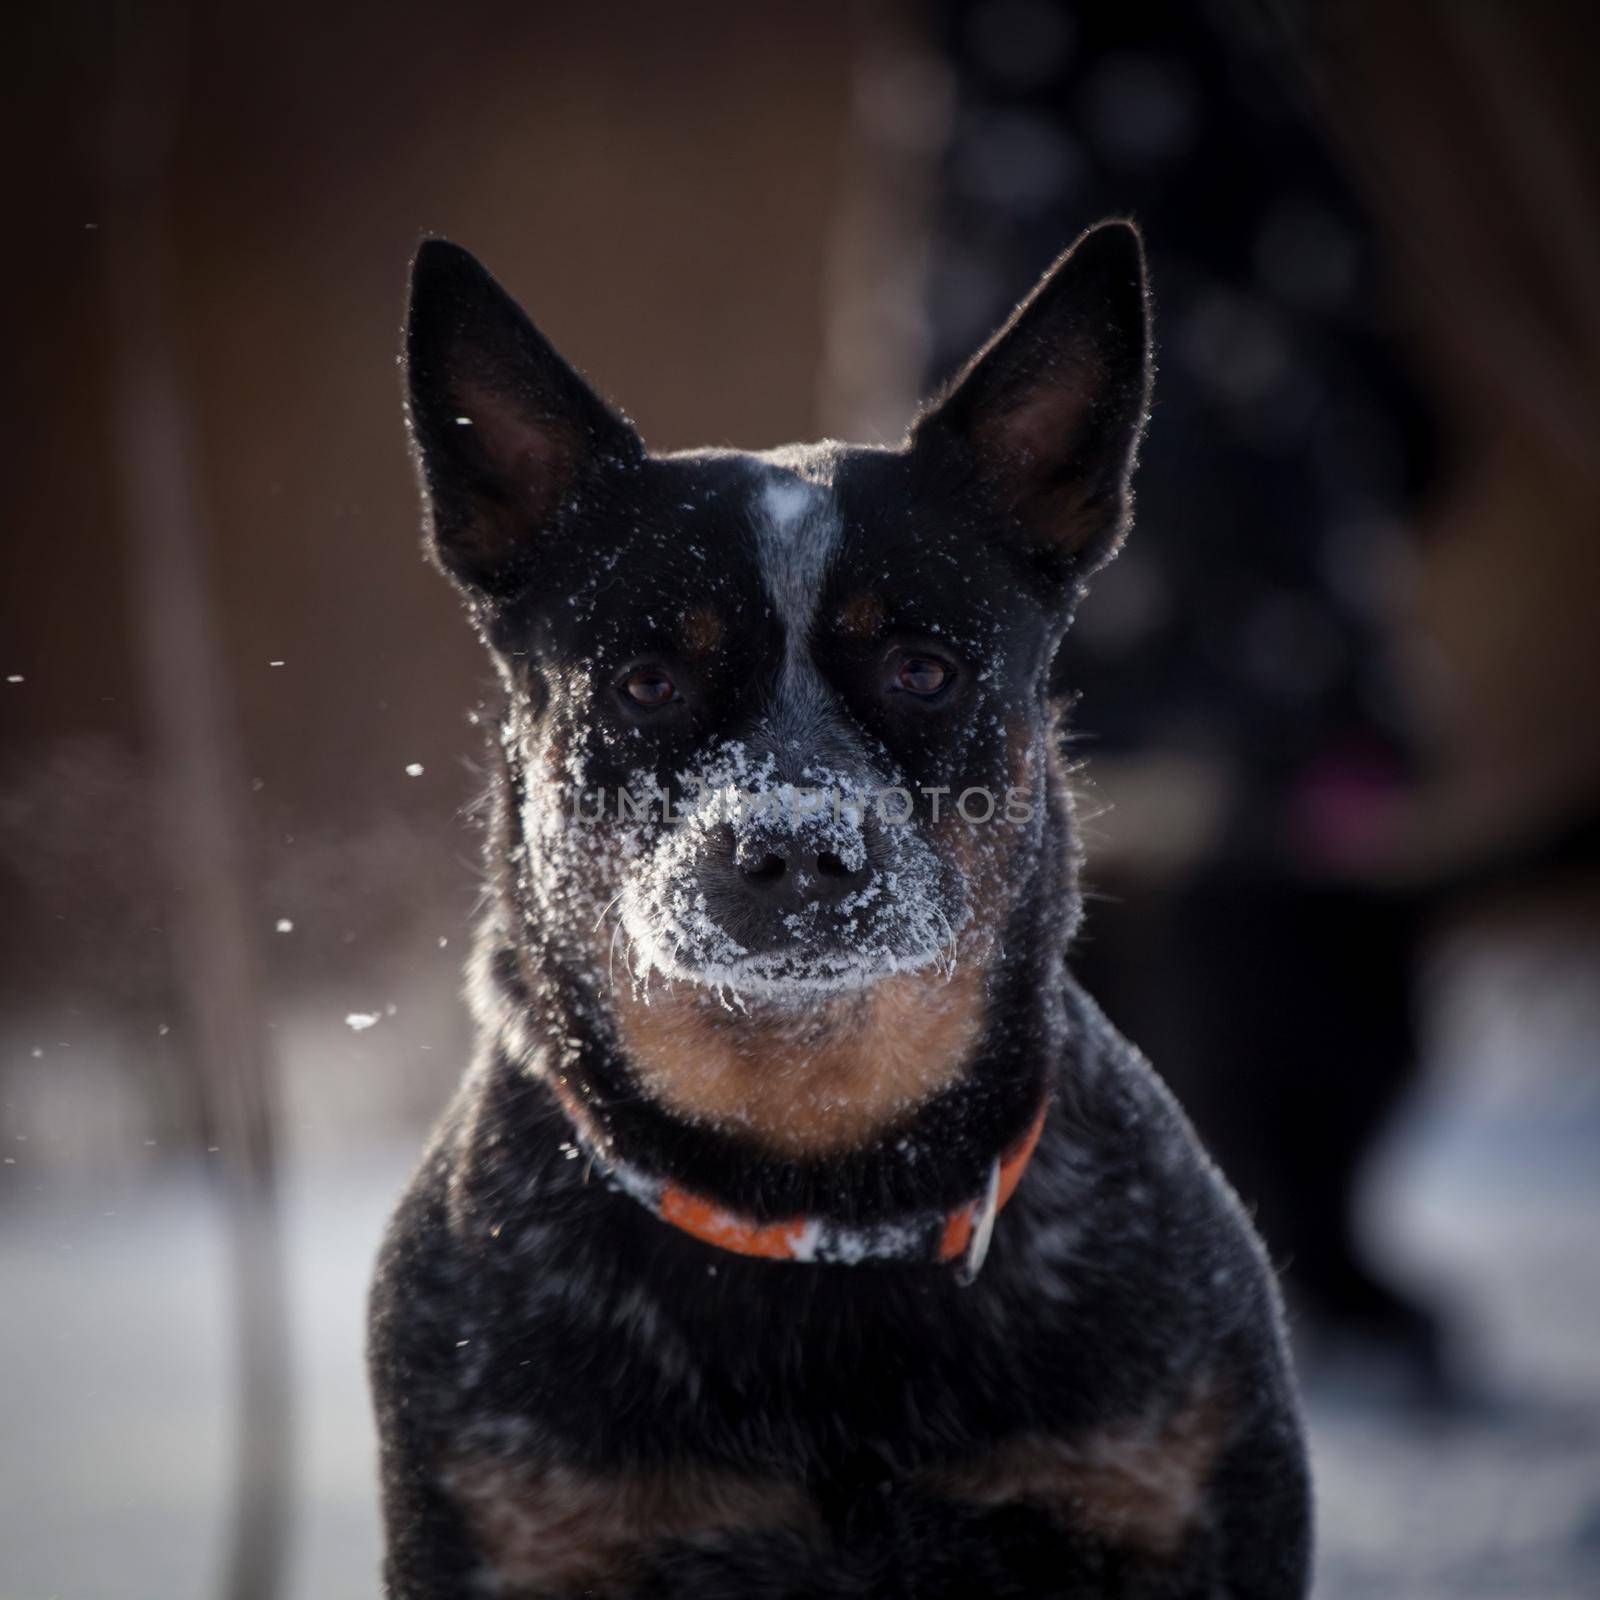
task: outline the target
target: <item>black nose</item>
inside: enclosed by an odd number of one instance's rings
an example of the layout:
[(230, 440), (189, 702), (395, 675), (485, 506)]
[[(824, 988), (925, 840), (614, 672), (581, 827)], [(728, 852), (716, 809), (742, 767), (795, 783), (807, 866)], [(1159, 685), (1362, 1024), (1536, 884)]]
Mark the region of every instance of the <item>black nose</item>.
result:
[(795, 909), (810, 903), (835, 904), (866, 883), (870, 870), (866, 863), (852, 869), (836, 852), (811, 852), (798, 845), (775, 845), (774, 841), (760, 842), (742, 842), (736, 852), (736, 865), (747, 891), (760, 901)]

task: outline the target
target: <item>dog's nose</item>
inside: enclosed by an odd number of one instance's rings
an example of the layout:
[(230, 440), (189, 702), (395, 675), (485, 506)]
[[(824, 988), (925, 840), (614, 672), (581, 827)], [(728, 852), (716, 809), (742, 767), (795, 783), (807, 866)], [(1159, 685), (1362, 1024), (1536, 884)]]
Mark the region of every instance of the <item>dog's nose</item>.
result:
[(830, 851), (812, 852), (798, 846), (783, 846), (768, 842), (742, 842), (736, 852), (736, 865), (743, 883), (754, 897), (770, 903), (796, 909), (809, 903), (835, 904), (866, 883), (870, 870), (865, 861), (854, 869), (838, 854)]

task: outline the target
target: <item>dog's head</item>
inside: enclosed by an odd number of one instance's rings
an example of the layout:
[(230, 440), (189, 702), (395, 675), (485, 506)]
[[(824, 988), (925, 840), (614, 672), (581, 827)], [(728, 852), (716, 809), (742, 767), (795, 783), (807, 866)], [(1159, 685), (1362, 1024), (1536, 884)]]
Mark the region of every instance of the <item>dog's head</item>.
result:
[(651, 456), (630, 424), (595, 395), (470, 255), (441, 240), (424, 244), (415, 264), (406, 351), (410, 415), (435, 558), (468, 598), (510, 693), (504, 736), (514, 775), (519, 904), (568, 950), (659, 980), (774, 1008), (858, 992), (906, 973), (943, 974), (961, 953), (991, 943), (1017, 893), (1047, 860), (1054, 741), (1049, 672), (1083, 578), (1113, 551), (1130, 518), (1130, 474), (1149, 396), (1149, 338), (1141, 246), (1132, 226), (1111, 222), (1086, 233), (894, 450), (822, 444), (757, 454), (723, 451)]

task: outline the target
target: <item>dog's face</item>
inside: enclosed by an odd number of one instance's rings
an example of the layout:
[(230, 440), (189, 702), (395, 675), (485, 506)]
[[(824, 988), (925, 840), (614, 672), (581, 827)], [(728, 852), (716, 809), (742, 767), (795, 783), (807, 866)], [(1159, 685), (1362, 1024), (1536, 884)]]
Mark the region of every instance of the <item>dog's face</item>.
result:
[(410, 412), (437, 560), (468, 595), (511, 694), (505, 736), (519, 784), (521, 900), (547, 931), (590, 960), (775, 1007), (870, 987), (897, 974), (941, 970), (990, 936), (1041, 854), (1053, 742), (1049, 671), (1083, 576), (1112, 551), (1129, 518), (1129, 473), (1148, 397), (1148, 337), (1141, 251), (1132, 228), (1114, 223), (1087, 233), (897, 450), (820, 445), (759, 454), (720, 451), (656, 457), (556, 354), (470, 255), (440, 241), (425, 244), (416, 263), (407, 350)]

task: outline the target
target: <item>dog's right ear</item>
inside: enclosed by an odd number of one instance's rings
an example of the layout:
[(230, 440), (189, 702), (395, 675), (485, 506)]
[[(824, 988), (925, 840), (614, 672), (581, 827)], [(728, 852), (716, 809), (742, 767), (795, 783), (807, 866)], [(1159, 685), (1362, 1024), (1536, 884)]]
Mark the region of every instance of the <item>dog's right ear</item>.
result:
[(643, 457), (644, 445), (628, 422), (609, 407), (559, 355), (471, 253), (442, 239), (425, 240), (412, 267), (405, 351), (408, 418), (427, 510), (427, 530), (432, 553), (445, 571), (470, 592), (495, 598), (519, 589), (538, 559), (540, 542), (586, 476), (608, 465), (626, 465)]

